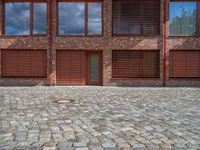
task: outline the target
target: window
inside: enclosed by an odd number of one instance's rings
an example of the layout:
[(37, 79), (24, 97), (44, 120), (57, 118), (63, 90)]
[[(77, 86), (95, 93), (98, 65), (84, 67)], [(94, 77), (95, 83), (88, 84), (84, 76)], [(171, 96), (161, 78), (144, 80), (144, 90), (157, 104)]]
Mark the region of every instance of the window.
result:
[(37, 2), (33, 3), (26, 1), (28, 2), (5, 2), (5, 30), (4, 28), (5, 35), (12, 36), (23, 35), (42, 34), (46, 34), (46, 14), (47, 16), (46, 9), (46, 3), (42, 2)]
[(102, 9), (102, 4), (100, 3), (89, 3), (88, 6), (88, 34), (91, 35), (95, 34), (98, 35), (102, 34), (102, 11), (101, 13)]
[(157, 50), (151, 50), (147, 51), (141, 50), (114, 50), (112, 54), (112, 77), (115, 78), (138, 78), (159, 77), (159, 51)]
[(24, 2), (13, 3), (11, 2), (9, 3), (5, 3), (5, 34), (8, 35), (29, 35), (30, 33), (30, 3), (26, 2), (22, 3)]
[(34, 9), (33, 14), (34, 14), (33, 17), (33, 34), (46, 34), (47, 30), (46, 32), (46, 27), (47, 21), (46, 12), (47, 8), (46, 7), (46, 3), (34, 3), (33, 6), (33, 11)]
[(80, 2), (60, 2), (59, 5), (59, 35), (84, 35), (84, 15), (85, 17), (84, 10), (84, 3)]
[(113, 0), (113, 34), (116, 35), (159, 35), (160, 31), (160, 0)]
[(97, 0), (94, 2), (89, 2), (89, 3), (82, 1), (84, 2), (78, 1), (80, 2), (63, 2), (63, 1), (58, 3), (58, 34), (61, 35), (70, 35), (74, 36), (79, 35), (101, 35), (102, 33), (102, 5), (101, 1), (97, 2), (96, 3)]
[(170, 2), (170, 35), (187, 35), (189, 36), (196, 35), (196, 14), (197, 14), (196, 10), (197, 6), (196, 2), (172, 2), (174, 1)]

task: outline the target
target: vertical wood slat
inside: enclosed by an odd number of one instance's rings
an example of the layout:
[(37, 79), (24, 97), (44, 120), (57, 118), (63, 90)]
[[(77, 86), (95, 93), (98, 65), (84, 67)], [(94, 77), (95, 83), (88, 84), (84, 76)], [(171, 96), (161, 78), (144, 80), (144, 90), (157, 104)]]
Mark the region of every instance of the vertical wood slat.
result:
[(113, 51), (112, 62), (112, 77), (115, 78), (138, 78), (155, 77), (159, 77), (159, 51), (155, 50), (156, 51), (150, 50), (151, 51), (135, 50), (134, 51), (128, 50), (115, 50)]
[(184, 51), (178, 50), (180, 51), (172, 50), (174, 51), (170, 51), (170, 78), (199, 78), (200, 76), (200, 51), (192, 51), (182, 50)]
[(63, 50), (59, 50), (61, 51), (57, 51), (57, 59), (56, 57), (57, 62), (56, 73), (57, 73), (56, 80), (57, 85), (84, 85), (86, 81), (85, 80), (86, 76), (85, 78), (85, 62), (86, 60), (85, 53), (86, 52), (77, 50), (78, 51)]
[(46, 77), (47, 75), (47, 60), (46, 51), (44, 50), (2, 50), (2, 76), (5, 77)]

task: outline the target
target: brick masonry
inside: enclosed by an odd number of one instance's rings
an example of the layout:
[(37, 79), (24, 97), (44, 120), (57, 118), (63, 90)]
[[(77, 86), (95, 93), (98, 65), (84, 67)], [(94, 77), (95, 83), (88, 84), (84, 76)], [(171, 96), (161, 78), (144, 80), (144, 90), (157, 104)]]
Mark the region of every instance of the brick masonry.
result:
[[(51, 81), (52, 85), (56, 85), (56, 64), (53, 62), (56, 62), (56, 50), (103, 50), (103, 85), (132, 86), (163, 86), (163, 26), (164, 22), (163, 19), (164, 13), (163, 8), (164, 0), (161, 0), (161, 14), (160, 25), (161, 31), (159, 36), (112, 36), (112, 0), (103, 0), (103, 36), (95, 37), (61, 37), (57, 36), (57, 21), (56, 0), (52, 0), (53, 5), (52, 6), (52, 38), (53, 40), (51, 52), (50, 50), (49, 37), (49, 31), (47, 36), (40, 36), (6, 37), (2, 34), (2, 0), (0, 0), (0, 50), (5, 49), (46, 49), (48, 57), (48, 70), (47, 68), (48, 75), (50, 75), (49, 71), (50, 65), (50, 53), (52, 57), (52, 79)], [(125, 50), (160, 50), (160, 79), (145, 79), (117, 80), (112, 79), (112, 50), (116, 49)], [(169, 50), (200, 50), (200, 37), (169, 37), (169, 21), (167, 21), (167, 82), (167, 86), (200, 86), (200, 79), (189, 79), (169, 80)], [(29, 84), (50, 85), (49, 76), (45, 79), (10, 79), (1, 77), (1, 69), (0, 70), (0, 84), (18, 84), (16, 83), (25, 84)], [(47, 0), (48, 4), (48, 16), (49, 14), (49, 8), (50, 0)], [(49, 28), (50, 21), (48, 17), (48, 22), (47, 26), (48, 30)], [(168, 13), (169, 8), (167, 8), (167, 20), (169, 20)], [(167, 6), (169, 1), (167, 0)]]

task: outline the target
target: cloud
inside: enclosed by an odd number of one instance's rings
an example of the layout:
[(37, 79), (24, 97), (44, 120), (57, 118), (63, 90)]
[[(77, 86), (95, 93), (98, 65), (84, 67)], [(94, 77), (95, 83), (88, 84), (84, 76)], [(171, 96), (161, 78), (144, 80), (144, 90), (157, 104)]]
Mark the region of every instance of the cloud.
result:
[(46, 23), (47, 19), (46, 21), (47, 16), (45, 15), (47, 15), (46, 11), (47, 7), (46, 9), (46, 3), (34, 3), (34, 21), (33, 30), (34, 34), (45, 34), (46, 32), (46, 27), (47, 21)]
[(5, 22), (6, 34), (10, 35), (15, 34), (13, 35), (18, 35), (25, 34), (25, 35), (29, 34), (30, 28), (30, 4), (26, 2), (24, 3), (6, 3), (5, 6)]
[(64, 2), (60, 2), (58, 8), (60, 9), (58, 10), (59, 16), (59, 33), (60, 35), (71, 34), (77, 35), (78, 34), (84, 34), (84, 3), (80, 2), (81, 3), (73, 2), (67, 2), (69, 3)]
[[(84, 10), (85, 4), (82, 2), (60, 2), (59, 5), (58, 15), (59, 27), (59, 34), (62, 35), (70, 34), (73, 35), (82, 35), (84, 34), (85, 18), (84, 19), (85, 14)], [(5, 21), (6, 33), (8, 35), (29, 35), (30, 31), (30, 3), (28, 2), (9, 2), (11, 3), (6, 3), (5, 12), (6, 17)], [(89, 3), (89, 23), (88, 25), (89, 29), (89, 33), (100, 34), (101, 32), (102, 24), (101, 17), (101, 4), (99, 3)], [(46, 33), (46, 4), (42, 3), (34, 3), (34, 33)]]
[(102, 11), (101, 13), (102, 9), (102, 4), (100, 3), (89, 3), (88, 8), (88, 30), (89, 34), (101, 34), (102, 32)]
[[(5, 4), (5, 24), (6, 34), (9, 35), (29, 35), (30, 33), (30, 3), (28, 2), (11, 2)], [(42, 3), (35, 3), (34, 6), (35, 9), (34, 14), (35, 23), (34, 24), (34, 33), (45, 33), (46, 31), (46, 4)]]
[[(82, 2), (60, 2), (59, 5), (58, 9), (59, 15), (59, 34), (62, 35), (82, 35), (84, 34), (85, 18), (84, 19), (85, 14), (84, 10), (85, 4)], [(100, 34), (101, 32), (101, 4), (99, 3), (100, 4), (92, 3), (94, 4), (89, 4), (89, 13), (89, 23), (88, 25), (90, 34), (91, 33)]]

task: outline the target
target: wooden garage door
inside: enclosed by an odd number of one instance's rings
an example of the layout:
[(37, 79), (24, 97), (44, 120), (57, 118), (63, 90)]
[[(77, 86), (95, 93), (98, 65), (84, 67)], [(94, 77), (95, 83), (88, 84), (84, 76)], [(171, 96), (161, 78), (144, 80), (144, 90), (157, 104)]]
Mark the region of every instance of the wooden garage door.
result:
[(148, 51), (138, 50), (131, 51), (129, 50), (114, 50), (112, 56), (112, 77), (115, 78), (136, 78), (155, 77), (159, 77), (159, 51), (157, 50)]
[(57, 66), (56, 73), (57, 85), (84, 85), (85, 83), (85, 70), (86, 58), (85, 53), (84, 51), (80, 51), (72, 50), (74, 51), (66, 50), (59, 50), (61, 51), (57, 51)]
[(170, 51), (170, 77), (173, 78), (181, 77), (184, 78), (200, 77), (200, 51), (177, 51), (173, 50), (175, 51)]
[(5, 77), (46, 77), (47, 75), (47, 54), (45, 50), (3, 50), (2, 53), (2, 76)]

